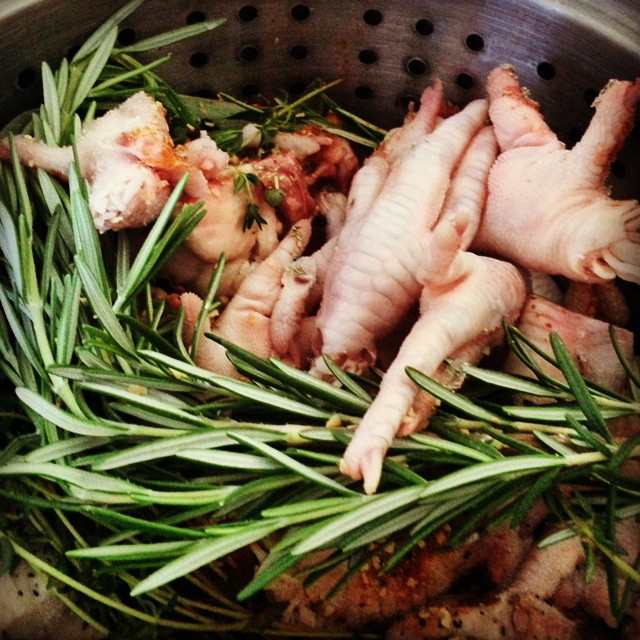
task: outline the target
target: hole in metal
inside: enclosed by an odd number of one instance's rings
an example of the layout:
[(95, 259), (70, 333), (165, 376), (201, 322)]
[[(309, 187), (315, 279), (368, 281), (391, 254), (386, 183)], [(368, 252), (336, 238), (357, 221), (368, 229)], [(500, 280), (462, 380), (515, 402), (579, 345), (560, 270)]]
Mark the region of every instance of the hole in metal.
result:
[(252, 97), (260, 93), (260, 88), (255, 84), (249, 83), (242, 86), (242, 92), (244, 96), (248, 97)]
[(479, 35), (474, 33), (468, 35), (465, 42), (468, 49), (472, 51), (481, 51), (484, 47), (484, 39)]
[(255, 61), (259, 57), (259, 52), (257, 47), (253, 45), (246, 45), (241, 48), (239, 52), (239, 56), (242, 61), (249, 62)]
[(597, 97), (598, 95), (598, 91), (594, 89), (586, 89), (583, 95), (583, 98), (585, 102), (588, 106), (591, 106)]
[(415, 30), (418, 34), (423, 36), (427, 36), (433, 33), (434, 29), (433, 23), (429, 20), (424, 18), (418, 20), (415, 24)]
[(188, 25), (204, 22), (206, 18), (204, 13), (200, 11), (193, 11), (187, 15), (185, 22)]
[(374, 9), (370, 9), (365, 11), (363, 15), (363, 19), (365, 23), (371, 26), (375, 26), (379, 25), (382, 21), (383, 17), (382, 13), (378, 10)]
[(258, 11), (256, 7), (252, 5), (246, 5), (241, 7), (238, 12), (238, 16), (242, 22), (249, 22), (254, 20), (258, 16)]
[(623, 178), (626, 174), (626, 167), (624, 163), (620, 160), (615, 160), (611, 165), (611, 172), (615, 177), (619, 178)]
[(206, 53), (201, 52), (197, 52), (192, 54), (189, 60), (190, 67), (199, 68), (204, 67), (208, 61), (208, 57)]
[(127, 46), (133, 44), (136, 40), (136, 33), (134, 29), (130, 28), (125, 28), (119, 31), (117, 39), (118, 43), (123, 46)]
[(34, 70), (30, 69), (25, 69), (19, 73), (17, 79), (17, 84), (20, 89), (27, 89), (31, 87), (35, 82), (36, 78), (36, 74)]
[(291, 10), (291, 15), (295, 20), (299, 21), (303, 21), (309, 18), (311, 12), (310, 8), (306, 5), (302, 4), (299, 4), (294, 6)]
[(426, 72), (427, 68), (426, 62), (422, 59), (418, 57), (414, 57), (407, 62), (406, 67), (407, 71), (412, 75), (419, 76), (417, 75), (422, 75)]
[(302, 45), (294, 45), (290, 50), (290, 54), (293, 59), (300, 60), (305, 59), (308, 55), (308, 50), (306, 46)]
[(355, 88), (354, 93), (356, 97), (362, 100), (367, 100), (373, 98), (373, 91), (370, 87), (362, 85), (364, 86), (359, 86)]
[(539, 77), (546, 80), (550, 80), (554, 78), (556, 74), (555, 67), (551, 63), (542, 61), (538, 64), (537, 68), (537, 72)]
[(461, 88), (466, 90), (471, 89), (474, 85), (474, 80), (472, 76), (467, 73), (462, 73), (457, 76), (455, 81), (457, 85)]
[(378, 58), (378, 54), (374, 51), (369, 49), (359, 51), (358, 58), (363, 64), (372, 64), (376, 62)]
[(294, 82), (290, 84), (289, 89), (290, 93), (296, 95), (302, 95), (306, 87), (306, 83), (299, 81), (301, 82)]

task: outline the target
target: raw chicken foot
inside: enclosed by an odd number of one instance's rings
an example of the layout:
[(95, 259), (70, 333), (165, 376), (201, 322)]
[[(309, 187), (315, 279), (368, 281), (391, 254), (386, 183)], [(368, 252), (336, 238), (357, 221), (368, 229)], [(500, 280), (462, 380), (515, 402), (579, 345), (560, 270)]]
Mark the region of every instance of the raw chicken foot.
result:
[(365, 415), (346, 451), (340, 465), (340, 470), (355, 479), (363, 478), (365, 491), (369, 494), (375, 492), (380, 479), (384, 457), (395, 435), (402, 429), (405, 434), (415, 431), (420, 425), (421, 411), (413, 415), (409, 412), (418, 395), (418, 387), (406, 376), (405, 368), (411, 366), (431, 377), (436, 373), (445, 359), (464, 349), (469, 360), (478, 361), (489, 347), (501, 340), (500, 326), (504, 317), (513, 322), (521, 308), (525, 295), (524, 281), (516, 268), (507, 263), (469, 253), (460, 253), (452, 266), (453, 275), (451, 279), (425, 286), (421, 300), (421, 316), (405, 340), (396, 358), (382, 380), (379, 393)]
[(595, 102), (596, 113), (582, 139), (571, 151), (567, 150), (545, 123), (536, 104), (525, 95), (512, 68), (502, 67), (494, 70), (488, 78), (489, 110), (502, 153), (491, 170), (487, 208), (474, 244), (477, 249), (505, 257), (527, 268), (545, 273), (563, 275), (573, 280), (588, 282), (601, 282), (618, 277), (640, 283), (640, 204), (636, 201), (617, 201), (610, 198), (604, 182), (611, 163), (633, 125), (634, 110), (640, 98), (640, 78), (634, 83), (611, 80)]
[(422, 239), (423, 261), (419, 271), (420, 280), (425, 284), (421, 297), (421, 317), (411, 330), (381, 383), (380, 391), (361, 423), (341, 462), (341, 471), (356, 479), (363, 478), (366, 493), (374, 493), (379, 482), (384, 456), (394, 436), (410, 434), (423, 425), (435, 406), (433, 398), (421, 392), (405, 374), (406, 367), (412, 366), (453, 386), (461, 382), (455, 376), (451, 377), (441, 364), (448, 357), (457, 356), (476, 363), (489, 349), (501, 340), (501, 325), (503, 317), (514, 320), (523, 304), (525, 293), (523, 279), (516, 268), (506, 263), (464, 252), (470, 243), (477, 228), (486, 197), (486, 177), (496, 154), (496, 141), (490, 128), (485, 128), (476, 136), (462, 159), (447, 194), (440, 220), (432, 232), (427, 232)]
[(346, 224), (339, 236), (335, 252), (328, 271), (322, 303), (318, 315), (318, 326), (322, 341), (322, 353), (327, 355), (348, 371), (360, 373), (375, 362), (376, 341), (388, 335), (420, 296), (421, 286), (420, 277), (425, 259), (425, 238), (436, 223), (446, 197), (452, 172), (473, 137), (483, 124), (487, 105), (482, 101), (473, 102), (458, 114), (436, 124), (442, 99), (441, 86), (425, 90), (420, 110), (413, 120), (397, 131), (363, 169), (375, 163), (381, 166), (381, 173), (385, 172), (384, 163), (391, 168), (376, 198), (357, 215), (353, 215), (349, 205)]
[[(287, 266), (302, 253), (309, 239), (311, 228), (309, 220), (302, 220), (294, 226), (271, 254), (244, 280), (211, 332), (248, 350), (262, 358), (269, 358), (274, 354), (270, 335), (271, 315), (280, 291), (282, 275)], [(242, 377), (227, 358), (225, 348), (202, 335), (194, 358), (198, 366), (219, 374), (237, 378)], [(180, 297), (186, 311), (183, 333), (183, 338), (186, 344), (190, 344), (202, 303), (201, 299), (194, 293), (185, 293)]]

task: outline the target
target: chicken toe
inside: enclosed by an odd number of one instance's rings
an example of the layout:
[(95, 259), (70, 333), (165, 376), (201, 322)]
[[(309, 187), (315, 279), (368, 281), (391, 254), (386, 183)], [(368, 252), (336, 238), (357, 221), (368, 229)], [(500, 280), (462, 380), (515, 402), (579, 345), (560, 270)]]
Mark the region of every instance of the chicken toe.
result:
[(527, 268), (544, 273), (562, 275), (576, 281), (601, 282), (618, 277), (640, 283), (640, 204), (636, 201), (617, 201), (610, 197), (605, 182), (611, 163), (632, 126), (635, 109), (640, 99), (640, 79), (633, 82), (610, 81), (595, 103), (596, 113), (582, 141), (569, 152), (544, 122), (536, 104), (529, 99), (521, 88), (512, 69), (501, 67), (491, 73), (488, 80), (490, 103), (489, 111), (502, 152), (491, 170), (487, 206), (474, 245), (477, 249), (505, 257)]

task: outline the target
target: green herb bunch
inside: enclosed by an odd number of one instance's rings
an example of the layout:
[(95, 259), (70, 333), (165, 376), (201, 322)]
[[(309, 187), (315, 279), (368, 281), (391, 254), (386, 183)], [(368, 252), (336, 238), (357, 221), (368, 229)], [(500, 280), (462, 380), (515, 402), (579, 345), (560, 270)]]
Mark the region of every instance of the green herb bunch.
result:
[[(253, 597), (309, 554), (323, 549), (329, 554), (315, 572), (317, 577), (346, 561), (349, 579), (390, 541), (396, 546), (381, 571), (390, 571), (424, 539), (450, 524), (452, 546), (476, 532), (504, 522), (516, 527), (536, 500), (544, 500), (561, 529), (542, 545), (577, 535), (586, 549), (590, 576), (598, 556), (606, 565), (613, 613), (622, 620), (639, 576), (637, 558), (627, 558), (614, 540), (617, 522), (640, 515), (640, 483), (623, 472), (626, 460), (640, 457), (640, 435), (624, 440), (611, 435), (610, 421), (640, 415), (640, 379), (611, 336), (633, 393), (629, 399), (583, 378), (559, 337), (552, 335), (553, 357), (543, 353), (514, 327), (505, 327), (510, 349), (535, 375), (531, 380), (451, 361), (469, 379), (465, 394), (454, 394), (417, 370), (406, 371), (413, 381), (442, 402), (428, 433), (394, 441), (383, 470), (379, 493), (370, 497), (337, 470), (341, 455), (378, 389), (379, 375), (363, 378), (348, 374), (326, 359), (339, 385), (325, 383), (276, 359), (263, 360), (216, 337), (246, 380), (230, 379), (199, 368), (182, 341), (183, 309), (174, 310), (154, 288), (154, 277), (203, 216), (201, 205), (186, 206), (173, 216), (186, 179), (179, 184), (136, 255), (128, 233), (97, 235), (87, 203), (87, 187), (75, 168), (67, 185), (41, 171), (24, 171), (13, 152), (13, 160), (0, 168), (0, 246), (3, 258), (0, 280), (0, 366), (13, 391), (3, 413), (0, 496), (4, 503), (0, 540), (5, 571), (18, 556), (49, 576), (55, 593), (91, 626), (114, 637), (169, 637), (175, 630), (223, 634), (254, 629)], [(43, 65), (44, 106), (32, 113), (26, 130), (54, 145), (74, 142), (95, 114), (143, 87), (170, 104), (177, 120), (191, 105), (131, 56), (134, 52), (170, 43), (218, 25), (217, 21), (186, 27), (124, 49), (114, 49), (117, 23), (141, 3), (135, 0), (113, 17), (56, 74)], [(254, 576), (240, 588), (227, 557), (254, 543), (267, 554)], [(202, 327), (212, 307), (224, 262), (220, 261), (198, 322)], [(551, 378), (536, 365), (534, 353), (554, 363), (559, 374)], [(283, 630), (275, 623), (261, 626), (261, 636), (306, 635)], [(515, 403), (521, 394), (546, 399), (545, 405)], [(284, 104), (259, 116), (283, 118)], [(42, 559), (43, 547), (57, 558), (55, 564)], [(300, 105), (293, 102), (286, 113), (295, 115)]]

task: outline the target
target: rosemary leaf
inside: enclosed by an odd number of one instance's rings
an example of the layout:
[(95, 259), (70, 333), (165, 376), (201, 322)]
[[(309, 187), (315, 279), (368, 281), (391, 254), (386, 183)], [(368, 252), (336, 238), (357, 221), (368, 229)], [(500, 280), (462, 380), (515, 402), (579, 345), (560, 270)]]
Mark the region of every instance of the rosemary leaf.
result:
[(89, 547), (80, 549), (74, 549), (66, 552), (67, 556), (73, 558), (88, 558), (100, 560), (104, 562), (108, 562), (143, 559), (148, 557), (157, 558), (164, 558), (179, 555), (191, 548), (196, 543), (189, 541), (175, 541), (158, 543), (104, 546), (93, 548)]
[(78, 417), (70, 414), (44, 399), (42, 396), (26, 388), (17, 388), (16, 393), (20, 400), (33, 411), (37, 413), (46, 420), (50, 421), (58, 427), (72, 433), (88, 436), (117, 436), (126, 432), (125, 427), (117, 428)]
[(402, 508), (417, 501), (425, 489), (421, 486), (412, 486), (412, 487), (400, 489), (375, 496), (367, 503), (357, 508), (352, 512), (332, 519), (324, 526), (294, 547), (291, 552), (294, 555), (302, 555), (329, 544), (345, 534), (393, 510)]
[(550, 333), (550, 341), (559, 366), (585, 416), (592, 427), (609, 442), (613, 442), (613, 437), (600, 410), (594, 401), (585, 382), (566, 347), (557, 333)]
[(72, 64), (80, 61), (95, 51), (104, 40), (112, 31), (116, 27), (138, 8), (142, 5), (145, 0), (130, 0), (107, 19), (83, 44), (72, 59)]
[(94, 50), (91, 58), (82, 73), (81, 78), (76, 86), (71, 105), (71, 113), (75, 113), (85, 100), (98, 79), (113, 50), (117, 36), (117, 28), (114, 24), (100, 39), (98, 45)]
[(358, 495), (354, 491), (319, 473), (263, 442), (260, 442), (250, 437), (234, 433), (229, 433), (230, 437), (252, 448), (273, 460), (279, 465), (299, 475), (308, 481), (315, 483), (342, 494), (351, 495)]
[(480, 420), (484, 420), (490, 423), (499, 425), (508, 424), (500, 416), (478, 406), (473, 403), (462, 395), (454, 393), (436, 381), (417, 370), (411, 367), (407, 367), (406, 372), (410, 379), (420, 387), (430, 393), (439, 400), (455, 408), (464, 414)]
[(259, 540), (265, 537), (277, 529), (277, 525), (269, 524), (237, 535), (233, 535), (210, 541), (203, 541), (194, 544), (191, 550), (181, 557), (169, 563), (140, 582), (131, 591), (131, 595), (135, 597), (152, 590), (191, 572), (203, 566), (210, 564), (219, 558)]
[(208, 32), (226, 23), (226, 19), (220, 18), (202, 22), (171, 30), (149, 38), (141, 40), (131, 45), (122, 48), (117, 51), (130, 54), (131, 53), (139, 53), (151, 50), (162, 48), (176, 43)]

